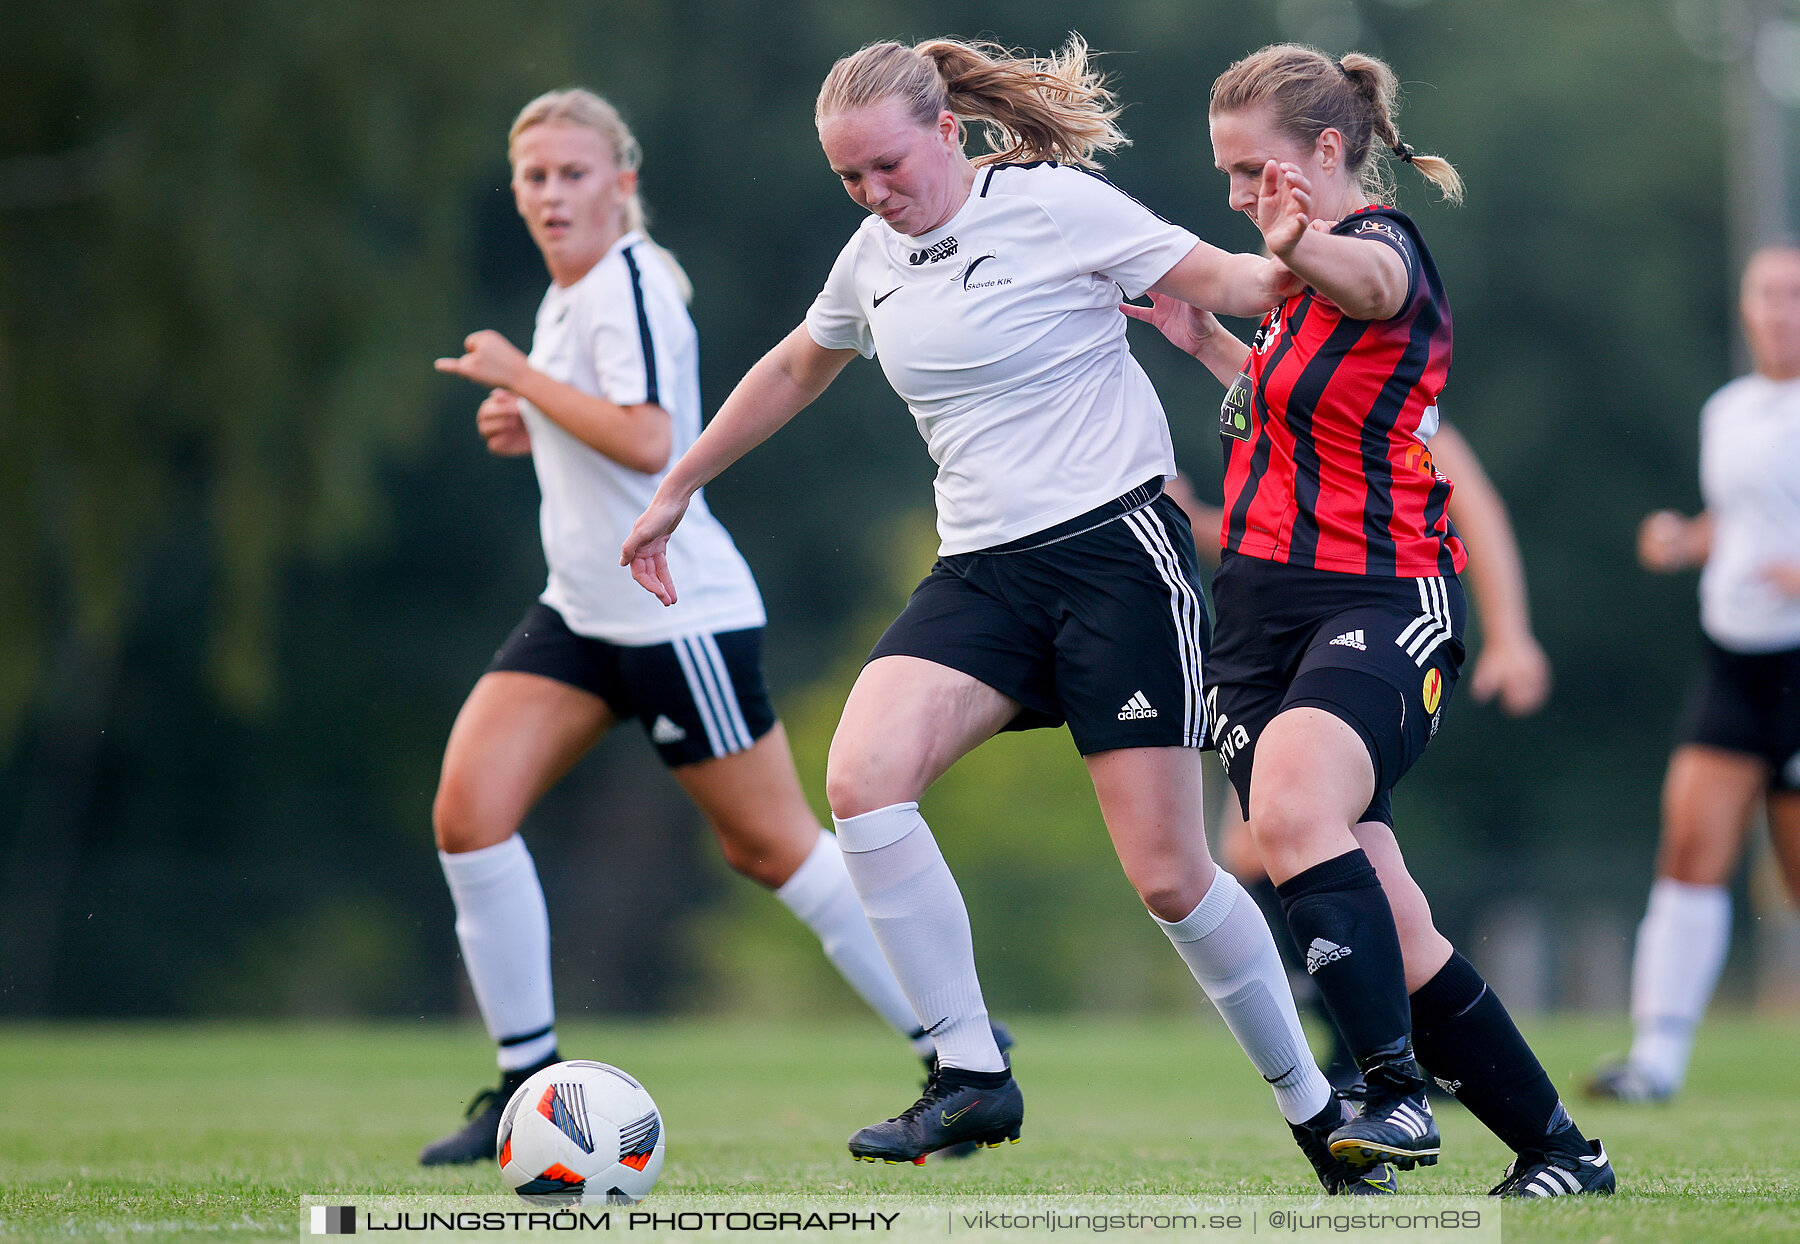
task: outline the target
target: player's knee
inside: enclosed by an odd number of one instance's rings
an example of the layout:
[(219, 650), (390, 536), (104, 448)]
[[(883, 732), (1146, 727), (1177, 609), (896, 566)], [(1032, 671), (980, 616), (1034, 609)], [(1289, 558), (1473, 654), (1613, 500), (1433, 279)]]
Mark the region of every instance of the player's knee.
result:
[(720, 833), (719, 839), (724, 857), (729, 867), (739, 874), (768, 888), (776, 888), (787, 878), (775, 875), (775, 863), (766, 852), (740, 840)]
[(518, 818), (500, 815), (484, 807), (478, 793), (466, 783), (447, 774), (440, 784), (433, 804), (432, 818), (435, 841), (439, 850), (453, 855), (494, 845), (510, 837), (518, 828)]
[(1656, 871), (1658, 877), (1698, 886), (1719, 886), (1727, 882), (1737, 863), (1737, 852), (1695, 839), (1688, 838), (1679, 840), (1665, 839), (1659, 852)]
[(785, 840), (787, 836), (769, 832), (770, 827), (735, 824), (714, 820), (712, 827), (728, 866), (740, 875), (769, 889), (776, 889), (791, 876), (799, 860), (803, 860), (810, 846), (816, 843), (818, 834), (816, 825), (809, 825), (805, 843), (797, 844)]
[(1250, 823), (1255, 842), (1265, 857), (1271, 851), (1286, 853), (1301, 849), (1333, 828), (1340, 828), (1342, 820), (1309, 796), (1307, 790), (1277, 786), (1266, 798), (1253, 793)]
[(1134, 879), (1134, 884), (1143, 906), (1158, 918), (1172, 923), (1185, 919), (1199, 904), (1204, 892), (1196, 892), (1197, 888), (1186, 876), (1172, 871)]
[(908, 793), (908, 785), (892, 763), (861, 748), (841, 750), (834, 746), (827, 765), (826, 784), (827, 800), (834, 815), (845, 819), (917, 798), (917, 792)]

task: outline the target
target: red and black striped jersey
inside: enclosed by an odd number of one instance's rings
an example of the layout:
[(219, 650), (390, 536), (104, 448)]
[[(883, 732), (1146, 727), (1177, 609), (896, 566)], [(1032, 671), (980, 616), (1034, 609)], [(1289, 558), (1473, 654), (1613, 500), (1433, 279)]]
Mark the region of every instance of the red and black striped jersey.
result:
[(1257, 329), (1248, 363), (1220, 410), (1226, 462), (1222, 548), (1246, 555), (1314, 569), (1380, 576), (1427, 577), (1459, 572), (1467, 554), (1446, 513), (1453, 484), (1435, 468), (1426, 440), (1438, 427), (1437, 402), (1451, 360), (1452, 326), (1448, 301), (1435, 266), (1412, 220), (1392, 207), (1374, 206), (1345, 217), (1331, 232), (1390, 246), (1404, 259), (1410, 283), (1401, 312), (1384, 321), (1355, 321), (1310, 288), (1274, 309)]

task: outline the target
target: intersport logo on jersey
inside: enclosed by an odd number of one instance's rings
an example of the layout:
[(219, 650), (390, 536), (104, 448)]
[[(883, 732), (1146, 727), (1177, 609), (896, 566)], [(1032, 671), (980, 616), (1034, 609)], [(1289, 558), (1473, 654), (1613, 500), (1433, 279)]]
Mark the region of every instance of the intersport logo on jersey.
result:
[(958, 240), (952, 235), (928, 247), (910, 252), (908, 259), (910, 266), (919, 266), (936, 263), (958, 253), (959, 245)]

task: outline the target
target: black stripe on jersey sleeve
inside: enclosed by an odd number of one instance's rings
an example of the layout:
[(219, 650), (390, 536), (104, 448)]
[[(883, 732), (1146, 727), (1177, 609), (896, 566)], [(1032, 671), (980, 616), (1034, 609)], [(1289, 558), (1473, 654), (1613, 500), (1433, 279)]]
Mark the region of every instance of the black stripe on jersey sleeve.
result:
[(1072, 165), (1075, 170), (1094, 178), (1111, 188), (1125, 198), (1166, 225), (1174, 226), (1172, 222), (1114, 183), (1102, 173), (1096, 170)]
[(1053, 168), (1065, 167), (1096, 179), (1163, 223), (1169, 225), (1173, 223), (1114, 183), (1102, 173), (1096, 170), (1073, 164), (1065, 166), (1054, 160), (1038, 160), (1026, 162), (1006, 162), (989, 165), (978, 197), (986, 197), (995, 172), (1001, 169), (1029, 169), (1046, 166)]
[(659, 403), (659, 395), (654, 347), (641, 280), (640, 272), (631, 247), (627, 247), (621, 252), (628, 270), (634, 299), (644, 363), (646, 395), (644, 401), (648, 404)]
[(1290, 391), (1285, 421), (1294, 439), (1294, 496), (1296, 515), (1291, 531), (1288, 559), (1290, 565), (1313, 567), (1315, 563), (1320, 526), (1317, 509), (1321, 488), (1321, 454), (1312, 428), (1317, 406), (1344, 360), (1351, 355), (1371, 324), (1343, 316), (1309, 361)]
[(982, 188), (978, 197), (986, 197), (995, 175), (999, 170), (1014, 169), (1026, 170), (1046, 166), (1054, 168), (1060, 166), (1056, 160), (1038, 160), (1025, 162), (999, 162), (985, 166), (986, 176), (983, 181)]
[(1361, 426), (1360, 445), (1363, 471), (1367, 484), (1362, 523), (1366, 549), (1365, 574), (1390, 576), (1397, 573), (1397, 546), (1390, 529), (1393, 513), (1393, 464), (1389, 454), (1391, 435), (1401, 412), (1429, 364), (1433, 339), (1442, 322), (1437, 304), (1428, 298), (1419, 308), (1410, 329), (1408, 343)]
[(1406, 215), (1395, 209), (1377, 205), (1353, 214), (1333, 227), (1331, 233), (1382, 243), (1394, 250), (1401, 258), (1408, 275), (1408, 286), (1399, 315), (1412, 306), (1421, 286), (1422, 259), (1424, 247), (1416, 226)]

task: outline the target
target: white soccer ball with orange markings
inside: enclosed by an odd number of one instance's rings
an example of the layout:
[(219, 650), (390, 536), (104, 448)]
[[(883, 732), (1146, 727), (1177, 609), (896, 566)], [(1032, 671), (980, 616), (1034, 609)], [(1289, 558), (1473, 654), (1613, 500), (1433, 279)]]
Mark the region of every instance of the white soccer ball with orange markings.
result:
[(651, 1192), (665, 1160), (661, 1113), (645, 1088), (634, 1077), (615, 1067), (594, 1061), (570, 1060), (544, 1068), (525, 1081), (508, 1101), (496, 1136), (501, 1178), (520, 1196), (539, 1204), (631, 1204)]

